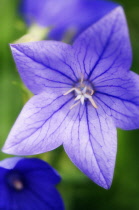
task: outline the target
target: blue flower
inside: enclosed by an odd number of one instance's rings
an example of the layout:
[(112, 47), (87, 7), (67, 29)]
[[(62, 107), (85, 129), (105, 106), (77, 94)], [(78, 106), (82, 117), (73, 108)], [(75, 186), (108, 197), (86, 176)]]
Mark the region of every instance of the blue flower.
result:
[(17, 44), (11, 45), (12, 52), (21, 77), (23, 81), (26, 85), (35, 95), (24, 107), (13, 127), (4, 146), (3, 151), (10, 154), (29, 155), (41, 153), (52, 150), (63, 144), (65, 151), (76, 166), (96, 183), (105, 188), (110, 188), (113, 176), (117, 146), (117, 140), (116, 127), (127, 130), (139, 128), (139, 76), (129, 70), (132, 62), (132, 55), (128, 31), (124, 13), (121, 7), (118, 7), (111, 12), (79, 36), (72, 46), (64, 43), (53, 41), (47, 41)]
[(46, 0), (34, 0), (36, 1), (28, 0), (22, 0), (21, 9), (21, 11), (24, 17), (26, 22), (30, 25), (31, 24), (37, 23), (38, 25), (48, 27), (52, 27), (52, 29), (49, 35), (49, 38), (56, 40), (61, 40), (65, 38), (67, 37), (65, 36), (75, 37), (92, 24), (98, 20), (106, 14), (117, 6), (117, 4), (112, 2), (101, 0)]
[(41, 160), (33, 158), (28, 159), (15, 157), (16, 158), (10, 158), (0, 161), (0, 209), (4, 210), (8, 209), (9, 210), (16, 210), (14, 209), (21, 210), (62, 210), (64, 209), (62, 200), (59, 194), (54, 186), (60, 182), (60, 178), (56, 171), (51, 168), (48, 164)]

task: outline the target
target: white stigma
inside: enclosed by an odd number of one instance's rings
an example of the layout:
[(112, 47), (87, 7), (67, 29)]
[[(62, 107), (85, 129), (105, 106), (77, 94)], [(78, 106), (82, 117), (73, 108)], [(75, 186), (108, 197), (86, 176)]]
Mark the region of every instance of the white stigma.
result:
[(24, 187), (22, 182), (18, 180), (15, 180), (13, 183), (14, 188), (17, 190), (22, 190)]
[(93, 90), (89, 87), (84, 85), (83, 82), (82, 78), (80, 84), (79, 88), (75, 88), (77, 87), (72, 88), (64, 94), (62, 95), (67, 95), (72, 92), (75, 91), (76, 97), (74, 100), (79, 102), (76, 103), (74, 104), (69, 108), (71, 109), (80, 103), (83, 105), (86, 99), (88, 99), (91, 103), (94, 108), (98, 108), (92, 96), (93, 96), (94, 92), (94, 90)]

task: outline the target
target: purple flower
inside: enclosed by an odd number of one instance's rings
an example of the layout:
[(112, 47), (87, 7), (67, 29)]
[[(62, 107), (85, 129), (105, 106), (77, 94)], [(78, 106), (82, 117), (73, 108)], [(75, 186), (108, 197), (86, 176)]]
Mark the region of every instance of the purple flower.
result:
[(99, 185), (105, 188), (109, 188), (111, 184), (113, 176), (117, 146), (116, 127), (127, 130), (139, 128), (139, 76), (129, 70), (132, 62), (132, 56), (130, 43), (127, 26), (122, 7), (118, 7), (84, 32), (75, 42), (72, 46), (64, 43), (53, 41), (45, 41), (11, 45), (12, 52), (18, 69), (22, 79), (26, 85), (35, 95), (24, 107), (10, 133), (3, 149), (5, 153), (24, 155), (31, 155), (41, 153), (52, 150), (63, 144), (65, 151), (76, 166), (95, 182)]
[(20, 158), (14, 157), (16, 158), (10, 158), (0, 161), (0, 209), (5, 209), (14, 210), (12, 209), (28, 210), (64, 210), (63, 203), (59, 194), (55, 188), (55, 185), (59, 183), (60, 178), (56, 171), (51, 168), (48, 164), (41, 160), (33, 158), (26, 159), (24, 158)]
[(22, 0), (21, 9), (21, 11), (25, 19), (25, 20), (29, 25), (33, 23), (36, 23), (42, 26), (49, 27), (53, 27), (49, 35), (50, 39), (61, 40), (67, 35), (68, 36), (76, 36), (80, 33), (85, 29), (98, 20), (110, 11), (117, 6), (117, 4), (112, 2), (101, 0), (46, 0)]

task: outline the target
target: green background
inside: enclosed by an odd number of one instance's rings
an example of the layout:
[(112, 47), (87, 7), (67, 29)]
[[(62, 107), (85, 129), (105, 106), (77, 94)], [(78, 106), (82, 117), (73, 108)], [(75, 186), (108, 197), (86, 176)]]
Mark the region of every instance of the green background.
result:
[[(63, 179), (58, 187), (63, 197), (65, 204), (67, 210), (83, 209), (84, 210), (112, 210), (124, 210), (122, 209), (131, 210), (129, 209), (139, 210), (139, 130), (131, 131), (124, 131), (118, 130), (118, 151), (114, 178), (112, 186), (110, 190), (105, 190), (96, 185), (77, 169), (71, 162), (61, 147), (51, 152), (37, 156), (47, 161), (59, 171)], [(0, 0), (0, 146), (1, 148), (11, 128), (23, 105), (28, 98), (30, 93), (25, 90), (21, 82), (15, 67), (8, 44), (20, 37), (26, 32), (26, 28), (23, 22), (17, 13), (18, 1), (14, 0)], [(132, 70), (139, 73), (139, 0), (122, 0), (117, 2), (121, 3), (124, 7), (129, 27), (133, 51), (133, 61)], [(10, 157), (0, 152), (0, 158), (1, 160), (6, 157)]]

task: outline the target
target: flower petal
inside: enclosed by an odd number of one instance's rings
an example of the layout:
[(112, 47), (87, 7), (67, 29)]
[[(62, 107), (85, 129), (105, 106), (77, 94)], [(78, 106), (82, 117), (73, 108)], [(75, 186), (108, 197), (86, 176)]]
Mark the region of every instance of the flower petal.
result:
[(104, 78), (99, 78), (99, 82), (97, 82), (96, 87), (95, 100), (97, 101), (98, 107), (102, 107), (105, 113), (106, 113), (113, 117), (115, 123), (117, 127), (127, 130), (139, 128), (139, 75), (136, 74), (130, 71), (128, 73), (124, 74), (120, 73), (117, 77), (117, 73), (110, 75), (107, 74)]
[(0, 167), (7, 169), (13, 169), (19, 160), (24, 159), (20, 157), (14, 157), (12, 158), (7, 158), (1, 161), (0, 162)]
[(49, 88), (52, 88), (57, 90), (63, 88), (71, 88), (71, 85), (77, 80), (77, 76), (74, 71), (75, 70), (71, 67), (71, 63), (73, 63), (74, 59), (71, 46), (64, 43), (57, 42), (53, 41), (41, 41), (39, 42), (34, 42), (18, 44), (12, 44), (11, 47), (12, 52), (18, 69), (21, 77), (26, 86), (35, 94), (37, 94)]
[(75, 50), (75, 56), (80, 66), (82, 73), (85, 74), (85, 78), (93, 82), (103, 74), (107, 72), (112, 73), (116, 71), (118, 73), (122, 71), (127, 71), (130, 69), (132, 60), (132, 55), (130, 43), (128, 30), (126, 21), (123, 9), (119, 6), (111, 12), (105, 16), (99, 21), (93, 25), (82, 34), (75, 42), (73, 47)]
[(0, 202), (0, 209), (5, 209), (3, 210), (8, 209), (10, 209), (11, 205), (10, 207), (10, 198), (9, 193), (7, 187), (5, 183), (5, 174), (3, 174), (3, 172), (6, 173), (7, 171), (7, 170), (0, 168), (0, 173), (1, 173), (0, 175), (2, 179), (0, 179), (0, 199), (1, 197)]
[[(26, 176), (28, 176), (37, 181), (35, 182), (39, 184), (38, 185), (42, 184), (42, 186), (43, 186), (45, 182), (47, 186), (48, 184), (49, 183), (52, 187), (52, 184), (55, 185), (59, 183), (61, 179), (57, 172), (47, 163), (39, 159), (35, 158), (29, 158), (27, 159), (23, 158), (23, 159), (19, 161), (16, 165), (14, 169), (18, 170), (19, 171)], [(39, 176), (39, 180), (38, 178)]]
[[(5, 161), (1, 161), (2, 165), (0, 168), (0, 199), (1, 197), (0, 204), (0, 209), (11, 209), (32, 210), (37, 210), (39, 209), (44, 210), (48, 209), (49, 210), (53, 209), (58, 210), (63, 210), (64, 208), (62, 200), (60, 195), (56, 190), (54, 185), (58, 183), (60, 180), (60, 178), (56, 171), (49, 165), (43, 161), (35, 158), (31, 158), (27, 159), (23, 158), (7, 158), (9, 159), (5, 159)], [(7, 177), (7, 173), (9, 174), (14, 171), (13, 170), (19, 173), (22, 177), (24, 181), (24, 186), (22, 190), (17, 190), (10, 186)], [(7, 165), (9, 166), (11, 162), (16, 162), (15, 166), (11, 168), (11, 170), (7, 169)]]
[[(54, 209), (55, 210), (62, 210), (64, 209), (62, 200), (59, 194), (53, 187), (49, 187), (49, 186), (44, 188), (43, 186), (42, 189), (39, 185), (35, 186), (36, 183), (32, 183), (33, 186), (20, 192), (16, 191), (12, 191), (8, 193), (10, 193), (10, 201), (11, 201), (8, 209), (12, 209), (31, 210), (50, 210)], [(37, 190), (37, 186), (39, 187)], [(45, 186), (45, 181), (44, 184)]]
[(73, 103), (73, 96), (70, 95), (64, 96), (59, 93), (55, 94), (53, 91), (50, 93), (45, 92), (33, 97), (24, 107), (10, 133), (3, 149), (4, 152), (12, 154), (21, 155), (26, 155), (37, 154), (45, 152), (54, 149), (62, 144), (62, 143), (67, 137), (65, 131), (66, 126), (70, 123), (72, 115), (74, 115), (74, 111), (78, 111), (75, 108), (70, 117), (70, 107)]
[(58, 210), (63, 210), (64, 208), (64, 206), (60, 195), (56, 189), (52, 186), (50, 186), (47, 182), (46, 183), (44, 178), (43, 182), (38, 182), (38, 179), (34, 179), (36, 178), (31, 176), (29, 177), (28, 178), (29, 185), (29, 189), (35, 196), (36, 194), (36, 197), (40, 198), (45, 204), (47, 206), (48, 210), (50, 209), (51, 210), (51, 209)]
[(93, 108), (90, 102), (86, 102), (85, 106), (80, 108), (80, 113), (76, 114), (76, 119), (73, 124), (71, 128), (69, 128), (67, 136), (71, 136), (64, 143), (65, 150), (70, 158), (76, 166), (96, 183), (104, 188), (108, 189), (111, 185), (115, 163), (116, 152), (117, 148), (116, 135), (116, 129), (114, 124), (112, 118), (104, 114), (101, 116), (98, 110)]
[(17, 164), (14, 169), (18, 171), (23, 175), (24, 175), (26, 182), (26, 188), (21, 193), (17, 192), (13, 192), (13, 201), (15, 197), (16, 198), (15, 203), (14, 205), (21, 206), (23, 201), (26, 201), (21, 208), (21, 209), (25, 210), (26, 209), (30, 210), (34, 209), (38, 210), (39, 209), (43, 210), (47, 209), (49, 210), (53, 209), (58, 210), (63, 210), (64, 208), (62, 200), (60, 195), (55, 188), (54, 184), (55, 186), (60, 181), (60, 177), (57, 173), (50, 165), (43, 161), (35, 158), (33, 158), (25, 159), (25, 158), (20, 161)]
[(68, 5), (66, 0), (66, 5), (67, 9), (63, 10), (63, 1), (61, 0), (62, 2), (61, 10), (59, 16), (59, 21), (57, 24), (55, 20), (56, 25), (57, 26), (52, 29), (52, 31), (50, 31), (49, 38), (56, 40), (61, 40), (67, 36), (70, 35), (72, 39), (72, 41), (87, 28), (96, 22), (108, 13), (113, 9), (118, 6), (116, 3), (107, 1), (95, 0), (70, 0), (71, 5)]
[(78, 35), (84, 30), (92, 24), (98, 20), (110, 11), (115, 7), (117, 6), (117, 4), (113, 2), (97, 0), (65, 0), (67, 1), (59, 0), (36, 0), (34, 4), (31, 0), (22, 0), (21, 11), (23, 14), (25, 19), (28, 24), (36, 23), (42, 26), (48, 27), (53, 26), (49, 35), (50, 38), (53, 39), (58, 40), (62, 40), (66, 35), (71, 34), (74, 38)]

